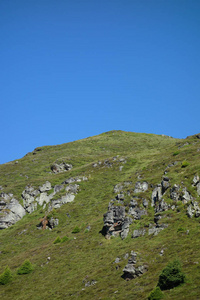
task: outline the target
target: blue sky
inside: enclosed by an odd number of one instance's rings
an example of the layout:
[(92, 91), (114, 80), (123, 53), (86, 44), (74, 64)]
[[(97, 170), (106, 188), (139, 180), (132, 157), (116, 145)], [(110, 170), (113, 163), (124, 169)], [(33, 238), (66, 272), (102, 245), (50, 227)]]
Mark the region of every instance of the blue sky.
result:
[(47, 0), (1, 0), (0, 5), (0, 96), (1, 112), (0, 123), (1, 133), (0, 164), (20, 158), (38, 146), (60, 144), (95, 135), (111, 130), (120, 130), (170, 135), (174, 137), (181, 138), (200, 132), (199, 120), (200, 102), (200, 0), (195, 0)]

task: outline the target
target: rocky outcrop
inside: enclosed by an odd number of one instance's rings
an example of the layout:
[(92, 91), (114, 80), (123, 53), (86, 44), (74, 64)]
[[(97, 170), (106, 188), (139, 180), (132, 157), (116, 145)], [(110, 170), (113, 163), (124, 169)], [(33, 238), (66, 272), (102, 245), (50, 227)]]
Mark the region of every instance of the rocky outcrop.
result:
[(190, 205), (188, 206), (187, 210), (187, 214), (189, 218), (192, 218), (193, 216), (198, 217), (200, 216), (200, 208), (197, 201), (192, 201)]
[(131, 257), (129, 258), (128, 263), (123, 270), (123, 273), (122, 278), (126, 280), (130, 280), (135, 278), (141, 276), (148, 271), (148, 267), (147, 264), (137, 266), (137, 262), (136, 260), (137, 256), (136, 252), (132, 251), (131, 252)]
[(59, 164), (57, 163), (52, 164), (51, 169), (54, 173), (60, 173), (71, 170), (72, 169), (72, 165), (65, 162), (63, 162)]
[(25, 210), (15, 198), (14, 199), (12, 194), (8, 194), (2, 193), (0, 195), (0, 229), (4, 229), (9, 227), (14, 224), (18, 221), (26, 214)]
[(128, 234), (129, 230), (129, 226), (132, 222), (132, 220), (130, 217), (126, 217), (125, 214), (125, 207), (123, 206), (114, 206), (114, 205), (110, 203), (108, 208), (108, 212), (104, 214), (104, 225), (102, 231), (101, 231), (104, 236), (108, 239), (112, 236), (118, 236), (120, 235), (122, 239), (126, 238)]
[(137, 238), (141, 236), (144, 236), (146, 232), (146, 230), (144, 229), (137, 229), (139, 230), (134, 230), (132, 236), (132, 238)]
[(151, 235), (151, 234), (155, 236), (161, 231), (169, 226), (166, 224), (160, 224), (159, 226), (158, 222), (156, 225), (150, 224), (149, 227), (148, 234)]
[(148, 191), (148, 183), (147, 182), (143, 182), (137, 181), (139, 182), (136, 182), (135, 186), (134, 193), (138, 193), (145, 192), (147, 189)]
[[(46, 183), (39, 187), (39, 189), (34, 189), (33, 187), (29, 186), (26, 187), (22, 194), (23, 202), (25, 210), (29, 213), (31, 213), (37, 209), (38, 205), (43, 206), (44, 209), (48, 203), (48, 211), (52, 210), (54, 208), (60, 208), (62, 205), (73, 201), (78, 191), (79, 185), (75, 184), (65, 184), (66, 180), (63, 184), (59, 185), (56, 185), (53, 189), (50, 182), (47, 181)], [(62, 196), (55, 199), (56, 194), (62, 191), (64, 188), (66, 193)], [(52, 189), (54, 190), (48, 196), (47, 192), (51, 190)], [(72, 179), (68, 181), (70, 182), (76, 182), (76, 180), (71, 178)]]
[[(44, 210), (47, 206), (47, 210), (50, 211), (54, 208), (60, 208), (64, 204), (71, 202), (75, 199), (75, 195), (78, 193), (79, 185), (73, 183), (78, 182), (84, 180), (88, 180), (86, 176), (71, 178), (67, 179), (60, 185), (55, 185), (53, 189), (50, 182), (46, 181), (43, 185), (39, 186), (39, 188), (35, 188), (30, 185), (26, 186), (22, 194), (23, 206), (14, 198), (12, 194), (0, 193), (0, 229), (6, 228), (14, 224), (19, 220), (27, 213), (31, 213), (36, 210), (37, 210), (38, 206), (42, 206)], [(48, 219), (49, 228), (51, 228), (53, 223)], [(58, 198), (60, 191), (63, 195)]]

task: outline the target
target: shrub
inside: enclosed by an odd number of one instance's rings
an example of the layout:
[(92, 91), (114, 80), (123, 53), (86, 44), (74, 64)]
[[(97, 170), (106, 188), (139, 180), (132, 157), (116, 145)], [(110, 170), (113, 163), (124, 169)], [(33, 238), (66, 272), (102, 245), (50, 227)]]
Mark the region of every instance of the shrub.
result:
[(179, 151), (175, 151), (173, 154), (173, 156), (175, 156), (179, 154), (180, 152)]
[(58, 236), (53, 243), (55, 244), (60, 243), (62, 242), (60, 241), (62, 241), (60, 237)]
[(73, 229), (72, 233), (79, 233), (80, 232), (80, 228), (77, 226)]
[(174, 260), (174, 261), (168, 264), (163, 270), (159, 277), (159, 280), (158, 285), (162, 291), (163, 290), (170, 289), (175, 287), (179, 285), (185, 281), (185, 275), (182, 273), (181, 268), (180, 262), (178, 260)]
[(32, 263), (28, 260), (25, 260), (21, 267), (18, 269), (17, 274), (19, 275), (28, 274), (32, 272), (33, 271), (33, 267)]
[(184, 168), (188, 166), (190, 164), (186, 161), (183, 161), (181, 167), (182, 168)]
[(153, 289), (153, 291), (149, 294), (148, 299), (149, 300), (159, 300), (163, 298), (163, 294), (160, 288), (160, 287), (157, 286), (157, 287)]
[(0, 276), (0, 285), (4, 285), (12, 281), (13, 278), (10, 268), (7, 266), (4, 271)]
[(66, 236), (64, 236), (61, 240), (62, 243), (68, 240), (69, 238)]

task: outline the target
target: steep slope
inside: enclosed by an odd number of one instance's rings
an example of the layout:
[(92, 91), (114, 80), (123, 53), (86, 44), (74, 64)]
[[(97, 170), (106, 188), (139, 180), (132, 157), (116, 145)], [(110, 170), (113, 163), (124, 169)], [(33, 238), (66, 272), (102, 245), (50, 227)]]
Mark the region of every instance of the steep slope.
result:
[[(199, 198), (198, 187), (200, 171), (200, 140), (198, 135), (181, 140), (165, 136), (116, 131), (101, 134), (101, 135), (58, 146), (46, 146), (38, 148), (21, 159), (0, 166), (1, 201), (7, 204), (1, 211), (0, 221), (10, 211), (8, 205), (12, 198), (16, 199), (26, 212), (25, 216), (8, 228), (0, 231), (0, 274), (8, 264), (15, 277), (12, 282), (0, 287), (0, 296), (4, 299), (79, 299), (146, 299), (151, 291), (156, 286), (160, 272), (169, 262), (178, 257), (182, 264), (182, 268), (186, 276), (186, 284), (164, 292), (165, 299), (197, 299), (200, 292), (198, 283), (200, 275), (199, 268), (200, 255), (198, 250), (199, 238), (199, 223), (198, 208)], [(137, 256), (136, 269), (141, 266), (146, 266), (145, 273), (131, 280), (125, 280), (123, 270), (131, 257), (131, 251), (136, 252)], [(17, 270), (26, 258), (34, 264), (34, 271), (26, 275), (16, 275)], [(125, 214), (121, 218), (113, 218), (113, 211), (121, 211)], [(53, 244), (58, 236), (68, 238), (59, 243)], [(131, 219), (127, 226), (124, 222), (125, 217)], [(125, 238), (121, 233), (122, 227), (126, 229)], [(115, 227), (116, 220), (122, 222)], [(4, 196), (12, 194), (9, 199)], [(49, 220), (55, 223), (49, 224)]]

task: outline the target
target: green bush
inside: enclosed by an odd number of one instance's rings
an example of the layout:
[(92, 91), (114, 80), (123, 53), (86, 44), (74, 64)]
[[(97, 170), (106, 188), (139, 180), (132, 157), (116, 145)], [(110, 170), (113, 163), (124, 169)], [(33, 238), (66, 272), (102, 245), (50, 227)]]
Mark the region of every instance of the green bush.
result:
[(178, 260), (174, 260), (174, 261), (168, 264), (163, 270), (159, 277), (159, 280), (158, 285), (162, 291), (163, 290), (170, 289), (175, 287), (179, 285), (185, 281), (185, 276), (183, 272), (182, 274), (180, 262)]
[(175, 156), (179, 154), (180, 152), (179, 151), (175, 151), (173, 154), (173, 156)]
[(69, 238), (66, 236), (64, 236), (61, 240), (62, 243), (68, 240)]
[(182, 168), (184, 168), (188, 166), (190, 164), (186, 161), (183, 161), (181, 167)]
[(21, 267), (18, 269), (17, 274), (19, 275), (28, 274), (32, 272), (33, 271), (33, 267), (32, 263), (28, 260), (25, 260)]
[(54, 240), (53, 244), (54, 242), (54, 244), (61, 243), (61, 241), (62, 241), (60, 237), (59, 236)]
[(153, 291), (149, 294), (148, 299), (149, 300), (159, 300), (163, 298), (163, 294), (160, 288), (160, 287), (157, 286), (157, 287), (153, 289)]
[(77, 226), (73, 229), (72, 233), (79, 233), (80, 232), (80, 228)]
[(12, 281), (13, 278), (10, 268), (7, 266), (4, 271), (0, 276), (0, 285), (4, 285)]

